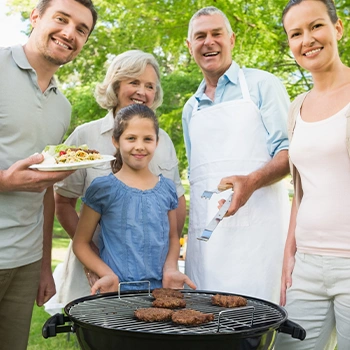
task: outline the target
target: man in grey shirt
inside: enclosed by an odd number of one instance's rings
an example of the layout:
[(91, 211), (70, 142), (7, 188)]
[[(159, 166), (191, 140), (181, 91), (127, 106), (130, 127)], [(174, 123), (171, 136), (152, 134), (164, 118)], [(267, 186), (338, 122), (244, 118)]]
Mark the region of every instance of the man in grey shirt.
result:
[(0, 350), (25, 350), (27, 346), (33, 303), (35, 299), (40, 307), (55, 294), (55, 288), (51, 271), (51, 247), (54, 212), (53, 184), (71, 174), (71, 172), (43, 172), (27, 169), (31, 165), (43, 161), (42, 155), (30, 156), (37, 152), (41, 152), (47, 144), (57, 144), (61, 142), (68, 128), (70, 121), (71, 107), (69, 102), (58, 89), (53, 76), (60, 66), (72, 61), (81, 51), (96, 23), (97, 13), (90, 0), (41, 0), (31, 14), (30, 19), (33, 28), (27, 43), (23, 46), (16, 46), (0, 49), (0, 210)]

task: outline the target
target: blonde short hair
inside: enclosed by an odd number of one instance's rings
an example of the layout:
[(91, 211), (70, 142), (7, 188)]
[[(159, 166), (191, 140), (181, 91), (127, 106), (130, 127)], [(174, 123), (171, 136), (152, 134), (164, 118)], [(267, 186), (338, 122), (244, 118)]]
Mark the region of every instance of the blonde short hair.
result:
[(114, 109), (118, 109), (118, 95), (121, 81), (128, 79), (138, 78), (146, 69), (147, 65), (151, 65), (155, 70), (157, 77), (155, 98), (153, 104), (149, 107), (154, 110), (161, 105), (163, 98), (163, 91), (160, 82), (160, 73), (159, 66), (155, 58), (152, 54), (144, 52), (140, 50), (130, 50), (116, 56), (112, 61), (108, 68), (106, 75), (102, 83), (97, 85), (95, 91), (95, 97), (98, 104), (103, 108), (109, 110)]

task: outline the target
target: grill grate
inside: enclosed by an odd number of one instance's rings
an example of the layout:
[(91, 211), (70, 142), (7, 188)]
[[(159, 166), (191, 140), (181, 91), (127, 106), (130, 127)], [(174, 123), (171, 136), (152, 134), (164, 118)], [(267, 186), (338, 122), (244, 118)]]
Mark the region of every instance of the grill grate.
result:
[(262, 300), (247, 298), (248, 304), (246, 307), (242, 307), (231, 309), (215, 306), (211, 304), (211, 297), (216, 294), (189, 292), (183, 292), (187, 309), (192, 309), (206, 313), (214, 313), (214, 321), (197, 326), (184, 326), (175, 324), (170, 321), (164, 322), (145, 322), (137, 320), (134, 316), (134, 311), (138, 308), (143, 308), (152, 307), (152, 301), (155, 299), (148, 293), (141, 294), (115, 295), (102, 296), (97, 298), (84, 300), (76, 304), (72, 303), (66, 307), (66, 312), (78, 321), (88, 324), (110, 329), (138, 332), (136, 331), (166, 334), (210, 334), (219, 332), (222, 333), (233, 333), (240, 331), (256, 329), (262, 327), (267, 327), (279, 324), (286, 318), (286, 314), (280, 308)]

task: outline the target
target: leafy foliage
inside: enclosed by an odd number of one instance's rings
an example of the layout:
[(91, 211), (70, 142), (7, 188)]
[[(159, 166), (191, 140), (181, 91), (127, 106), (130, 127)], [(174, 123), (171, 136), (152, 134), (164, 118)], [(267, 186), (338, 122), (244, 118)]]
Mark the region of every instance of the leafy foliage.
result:
[[(193, 94), (202, 78), (200, 71), (189, 55), (185, 42), (187, 35), (188, 23), (193, 13), (205, 6), (216, 6), (226, 13), (236, 35), (236, 43), (233, 52), (233, 59), (242, 66), (254, 67), (269, 71), (279, 77), (284, 83), (292, 99), (301, 92), (310, 88), (312, 84), (310, 76), (297, 65), (290, 52), (281, 22), (281, 13), (288, 0), (124, 0), (93, 0), (100, 16), (98, 22), (82, 52), (73, 62), (62, 67), (57, 73), (58, 78), (66, 95), (73, 104), (73, 117), (70, 132), (78, 125), (89, 120), (100, 118), (107, 113), (94, 102), (93, 93), (95, 84), (103, 79), (106, 69), (106, 64), (111, 57), (130, 49), (140, 49), (154, 54), (162, 69), (162, 84), (164, 91), (164, 103), (158, 110), (161, 127), (167, 131), (172, 139), (177, 150), (181, 171), (187, 167), (182, 135), (181, 118), (182, 108), (187, 99)], [(339, 52), (345, 64), (350, 65), (350, 46), (348, 35), (350, 14), (347, 0), (335, 0), (339, 16), (343, 19), (345, 35), (339, 44)], [(23, 19), (29, 19), (30, 10), (35, 6), (35, 0), (7, 0), (13, 12), (21, 12)]]

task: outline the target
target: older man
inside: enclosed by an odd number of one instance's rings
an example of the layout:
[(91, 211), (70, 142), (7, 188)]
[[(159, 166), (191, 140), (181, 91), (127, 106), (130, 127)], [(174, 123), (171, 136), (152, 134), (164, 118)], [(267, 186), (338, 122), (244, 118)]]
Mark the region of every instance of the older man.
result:
[[(288, 172), (288, 144), (286, 123), (289, 98), (283, 85), (274, 75), (260, 70), (241, 68), (232, 59), (232, 51), (236, 39), (226, 15), (216, 7), (206, 7), (194, 14), (189, 24), (187, 44), (191, 54), (203, 73), (204, 78), (197, 91), (187, 102), (183, 111), (183, 125), (186, 148), (189, 164), (189, 176), (191, 191), (189, 234), (186, 261), (186, 273), (192, 279), (199, 289), (217, 290), (250, 295), (278, 302), (279, 297), (279, 288), (284, 244), (287, 231), (289, 212), (288, 194), (281, 180)], [(228, 213), (229, 217), (223, 219), (207, 242), (197, 240), (210, 220), (216, 214), (219, 200), (228, 196), (224, 193), (215, 196), (209, 201), (201, 198), (203, 191), (218, 187), (233, 187), (234, 193)]]

